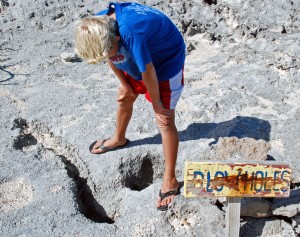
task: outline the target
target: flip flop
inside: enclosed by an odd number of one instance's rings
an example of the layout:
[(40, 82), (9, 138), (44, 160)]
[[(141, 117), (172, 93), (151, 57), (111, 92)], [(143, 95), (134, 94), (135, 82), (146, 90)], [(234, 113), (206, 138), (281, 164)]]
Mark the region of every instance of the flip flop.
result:
[(103, 152), (99, 153), (93, 153), (92, 150), (93, 148), (94, 150), (94, 145), (99, 141), (95, 141), (90, 145), (89, 149), (92, 154), (101, 154), (106, 152), (119, 149), (123, 148), (127, 145), (128, 145), (129, 141), (130, 140), (126, 139), (126, 142), (122, 145), (110, 148), (111, 147), (107, 147), (103, 145), (106, 140), (109, 140), (107, 139), (103, 139), (99, 146), (96, 148), (95, 149), (99, 149), (99, 148), (103, 150)]
[[(160, 189), (159, 193), (159, 197), (161, 198), (161, 201), (167, 197), (174, 195), (175, 196), (179, 194), (180, 194), (180, 184), (179, 187), (175, 190), (170, 191), (165, 193), (162, 193)], [(162, 211), (167, 211), (168, 209), (168, 205), (171, 203), (164, 205), (156, 208), (159, 210)]]

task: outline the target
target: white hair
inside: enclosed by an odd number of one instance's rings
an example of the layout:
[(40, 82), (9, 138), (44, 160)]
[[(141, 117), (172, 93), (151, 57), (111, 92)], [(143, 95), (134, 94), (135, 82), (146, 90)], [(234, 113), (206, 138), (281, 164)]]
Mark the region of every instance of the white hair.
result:
[(106, 58), (116, 36), (116, 21), (112, 18), (106, 15), (101, 16), (84, 18), (76, 22), (75, 35), (75, 53), (80, 57), (87, 60), (88, 63), (98, 63), (102, 61)]

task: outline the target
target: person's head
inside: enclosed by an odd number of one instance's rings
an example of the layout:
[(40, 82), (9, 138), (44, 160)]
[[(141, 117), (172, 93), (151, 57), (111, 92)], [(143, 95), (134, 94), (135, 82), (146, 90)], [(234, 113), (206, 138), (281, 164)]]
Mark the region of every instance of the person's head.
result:
[(88, 63), (98, 63), (108, 57), (109, 52), (114, 46), (119, 38), (116, 34), (116, 21), (112, 18), (106, 15), (101, 16), (84, 18), (80, 20), (76, 23), (75, 34), (75, 53), (83, 59), (87, 60)]

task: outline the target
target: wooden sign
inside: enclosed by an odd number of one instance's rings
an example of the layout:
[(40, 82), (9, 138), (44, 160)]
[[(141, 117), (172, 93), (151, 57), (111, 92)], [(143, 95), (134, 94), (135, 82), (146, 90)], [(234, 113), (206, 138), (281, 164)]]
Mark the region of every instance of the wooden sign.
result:
[(185, 168), (184, 187), (184, 197), (206, 197), (213, 196), (236, 197), (288, 197), (290, 192), (290, 182), (291, 170), (288, 165), (276, 162), (246, 163), (231, 163), (213, 162), (210, 161), (206, 162), (186, 162)]

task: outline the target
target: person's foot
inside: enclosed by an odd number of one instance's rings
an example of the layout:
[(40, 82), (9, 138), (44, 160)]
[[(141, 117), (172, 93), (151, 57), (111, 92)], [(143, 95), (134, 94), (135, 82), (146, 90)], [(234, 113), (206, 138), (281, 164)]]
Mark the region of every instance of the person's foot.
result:
[(124, 146), (128, 143), (128, 141), (127, 139), (123, 140), (116, 140), (113, 138), (109, 138), (111, 139), (98, 140), (91, 144), (90, 148), (90, 152), (94, 154), (100, 154), (116, 148)]
[(173, 201), (175, 196), (178, 194), (179, 190), (179, 182), (175, 179), (174, 179), (170, 181), (164, 181), (163, 186), (162, 184), (162, 189), (160, 190), (160, 194), (157, 200), (156, 207), (161, 210), (166, 210), (168, 206), (168, 204), (172, 202)]

